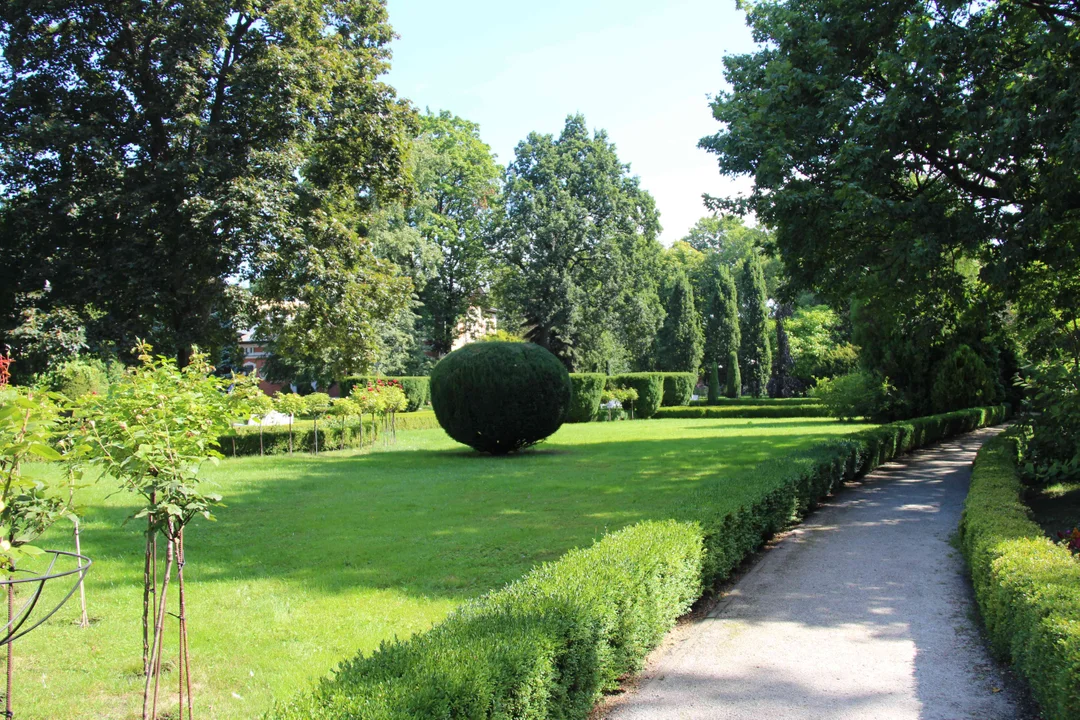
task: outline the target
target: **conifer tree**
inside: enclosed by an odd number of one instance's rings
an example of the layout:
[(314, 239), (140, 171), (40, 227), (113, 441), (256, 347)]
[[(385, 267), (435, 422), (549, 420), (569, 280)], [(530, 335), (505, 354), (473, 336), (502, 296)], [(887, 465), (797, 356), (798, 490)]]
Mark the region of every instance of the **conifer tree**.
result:
[(729, 398), (737, 398), (741, 396), (742, 383), (737, 353), (733, 349), (729, 354), (727, 369), (726, 396)]
[(706, 343), (705, 356), (708, 361), (722, 366), (727, 364), (730, 354), (738, 352), (740, 345), (740, 332), (738, 294), (734, 281), (730, 273), (725, 267), (717, 266), (714, 271), (714, 281), (709, 284), (711, 291), (707, 308), (705, 339)]
[(755, 397), (760, 397), (765, 393), (772, 368), (772, 355), (768, 327), (767, 291), (760, 259), (754, 254), (744, 261), (740, 274), (738, 291), (739, 323), (741, 334), (739, 361), (741, 375), (749, 393)]
[(699, 313), (696, 308), (693, 290), (685, 274), (679, 272), (674, 279), (670, 289), (666, 309), (667, 315), (657, 338), (657, 365), (659, 370), (670, 372), (692, 372), (696, 374), (699, 370), (704, 349), (704, 334)]

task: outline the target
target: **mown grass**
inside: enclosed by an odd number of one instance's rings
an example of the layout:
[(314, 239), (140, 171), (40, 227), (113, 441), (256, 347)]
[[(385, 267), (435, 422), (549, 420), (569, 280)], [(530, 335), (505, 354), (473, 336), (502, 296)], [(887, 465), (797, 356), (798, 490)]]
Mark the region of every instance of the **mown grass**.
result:
[[(733, 507), (755, 493), (753, 465), (771, 456), (795, 450), (825, 436), (849, 433), (865, 427), (816, 419), (790, 420), (665, 420), (567, 425), (543, 445), (519, 457), (480, 457), (436, 431), (402, 433), (393, 451), (227, 460), (211, 473), (226, 501), (215, 523), (196, 521), (187, 538), (188, 607), (197, 715), (206, 718), (255, 718), (277, 697), (287, 697), (356, 652), (428, 628), (464, 600), (517, 578), (539, 562), (556, 558), (570, 548), (585, 545), (606, 532), (640, 520), (675, 516), (682, 493), (705, 482), (722, 483)], [(135, 718), (140, 702), (142, 536), (137, 522), (123, 523), (135, 506), (106, 479), (84, 491), (83, 551), (96, 560), (87, 582), (91, 628), (77, 628), (78, 603), (73, 599), (52, 621), (17, 644), (16, 708), (20, 718)], [(72, 546), (67, 532), (54, 532), (43, 545), (63, 549)], [(167, 672), (162, 689), (175, 694), (173, 673)], [(171, 694), (164, 707), (176, 707)], [(166, 660), (176, 655), (167, 645)]]

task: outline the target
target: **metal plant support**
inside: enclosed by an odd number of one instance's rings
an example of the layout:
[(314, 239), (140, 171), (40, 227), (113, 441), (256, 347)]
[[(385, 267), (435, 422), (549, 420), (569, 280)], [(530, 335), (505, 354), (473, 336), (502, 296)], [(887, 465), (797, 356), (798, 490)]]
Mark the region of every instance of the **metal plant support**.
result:
[[(52, 556), (44, 573), (35, 574), (31, 571), (14, 570), (10, 578), (0, 579), (0, 584), (6, 595), (8, 611), (8, 619), (0, 639), (0, 646), (7, 646), (7, 675), (4, 717), (12, 718), (11, 702), (12, 684), (12, 644), (47, 621), (67, 602), (82, 585), (83, 580), (92, 563), (88, 557), (74, 552), (54, 550), (47, 550), (44, 554)], [(43, 614), (35, 617), (34, 613), (38, 606), (47, 582), (62, 581), (66, 578), (72, 582), (71, 588), (53, 607)], [(56, 566), (62, 557), (75, 559), (76, 568), (57, 571)], [(29, 594), (15, 611), (15, 590), (29, 588)]]

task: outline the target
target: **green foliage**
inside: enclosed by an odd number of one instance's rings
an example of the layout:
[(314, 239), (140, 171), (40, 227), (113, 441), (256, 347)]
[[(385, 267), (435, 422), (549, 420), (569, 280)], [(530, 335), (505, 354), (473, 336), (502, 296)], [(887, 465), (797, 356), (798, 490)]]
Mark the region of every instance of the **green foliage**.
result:
[(6, 577), (21, 560), (41, 554), (41, 550), (31, 544), (61, 517), (73, 516), (69, 503), (58, 496), (60, 488), (52, 487), (33, 472), (26, 472), (29, 464), (36, 461), (59, 461), (63, 456), (53, 447), (59, 432), (59, 409), (55, 403), (56, 397), (47, 392), (0, 386), (0, 496), (0, 574)]
[(590, 548), (571, 551), (555, 562), (541, 566), (518, 581), (466, 605), (428, 633), (381, 646), (376, 653), (346, 661), (332, 679), (322, 681), (317, 688), (275, 708), (267, 717), (273, 720), (368, 718), (424, 718), (462, 715), (545, 719), (586, 717), (604, 691), (614, 689), (618, 678), (639, 670), (645, 656), (703, 589), (724, 578), (773, 534), (806, 514), (816, 503), (848, 481), (913, 448), (1004, 418), (1004, 408), (985, 408), (885, 426), (840, 440), (819, 442), (809, 450), (768, 461), (754, 474), (762, 483), (751, 502), (731, 508), (723, 485), (708, 485), (690, 494), (678, 512), (686, 521), (644, 522), (605, 536)]
[(1020, 438), (1008, 433), (988, 441), (977, 457), (961, 523), (961, 546), (971, 574), (980, 613), (995, 652), (1011, 662), (1028, 683), (1047, 720), (1065, 720), (1080, 716), (1080, 565), (1067, 548), (1053, 543), (1029, 517), (1029, 511), (1022, 501), (1023, 488), (1017, 462)]
[(696, 373), (678, 372), (661, 373), (663, 381), (663, 393), (662, 406), (683, 406), (689, 403), (696, 385), (698, 377)]
[[(718, 368), (718, 364), (714, 361), (708, 360), (708, 402), (711, 404), (719, 401), (721, 394)], [(737, 368), (737, 360), (731, 364)]]
[[(318, 423), (318, 446), (320, 450), (343, 449), (359, 449), (373, 445), (376, 441), (382, 428), (382, 421), (369, 417), (359, 418), (359, 406), (337, 409), (340, 402), (354, 403), (350, 398), (335, 400), (329, 414), (334, 417)], [(260, 427), (249, 425), (236, 428), (228, 448), (229, 456), (260, 456)], [(270, 455), (288, 454), (289, 450), (289, 426), (264, 425), (261, 431), (263, 454)], [(433, 411), (424, 411), (400, 413), (396, 415), (395, 422), (397, 431), (427, 430), (440, 428)], [(292, 435), (294, 452), (313, 452), (315, 447), (315, 430), (313, 420), (299, 420), (294, 423)], [(359, 431), (362, 422), (364, 431)]]
[(651, 418), (661, 406), (664, 395), (664, 376), (660, 373), (626, 373), (610, 376), (609, 383), (612, 387), (631, 388), (637, 390), (638, 396), (634, 402), (634, 416), (641, 419)]
[[(50, 289), (45, 291), (37, 290), (13, 297), (15, 306), (19, 310), (15, 325), (5, 336), (12, 347), (15, 381), (22, 385), (34, 375), (45, 372), (61, 364), (77, 359), (80, 353), (88, 347), (84, 317), (67, 306), (56, 306)], [(4, 323), (0, 322), (0, 329), (5, 330)], [(0, 218), (4, 209), (0, 205)]]
[(433, 352), (440, 357), (449, 352), (456, 335), (456, 328), (477, 295), (488, 272), (483, 233), (491, 211), (501, 169), (496, 163), (489, 146), (480, 139), (478, 125), (445, 111), (435, 114), (428, 112), (420, 117), (420, 133), (413, 145), (416, 198), (406, 209), (406, 220), (438, 252), (432, 275), (419, 290), (422, 317)]
[(77, 358), (59, 364), (39, 377), (39, 384), (49, 390), (60, 394), (69, 400), (74, 401), (88, 394), (106, 394), (111, 383), (119, 380), (123, 374), (123, 367), (116, 361), (104, 362), (95, 358)]
[(946, 412), (963, 408), (989, 405), (1002, 400), (994, 375), (983, 360), (968, 345), (962, 345), (938, 366), (931, 394), (931, 398), (934, 408), (939, 412)]
[(711, 271), (708, 282), (707, 309), (705, 317), (705, 358), (722, 365), (726, 362), (732, 352), (738, 352), (741, 342), (741, 332), (739, 318), (739, 299), (735, 281), (726, 267), (718, 266)]
[(688, 372), (696, 376), (699, 368), (704, 350), (704, 336), (701, 317), (696, 308), (694, 292), (685, 275), (678, 273), (672, 282), (668, 294), (665, 319), (656, 340), (656, 367), (660, 370), (668, 372)]
[(1045, 363), (1027, 369), (1023, 385), (1026, 395), (1025, 408), (1028, 412), (1020, 422), (1029, 436), (1024, 457), (1024, 471), (1026, 479), (1035, 484), (1048, 484), (1052, 482), (1070, 481), (1080, 477), (1080, 366), (1073, 364)]
[(739, 322), (740, 329), (739, 364), (741, 378), (751, 395), (758, 397), (765, 395), (772, 370), (772, 353), (769, 328), (768, 296), (760, 260), (757, 254), (752, 254), (743, 262), (738, 282)]
[(503, 329), (499, 329), (494, 332), (483, 336), (477, 339), (478, 342), (526, 342), (526, 339), (521, 335)]
[(39, 288), (50, 279), (54, 306), (97, 308), (93, 331), (128, 348), (137, 334), (184, 358), (192, 343), (215, 349), (234, 340), (237, 309), (247, 298), (232, 278), (251, 280), (252, 307), (290, 308), (279, 315), (281, 351), (314, 356), (311, 360), (356, 373), (371, 356), (373, 317), (408, 300), (409, 288), (377, 264), (356, 229), (375, 201), (402, 194), (407, 184), (406, 154), (415, 114), (380, 77), (388, 68), (392, 35), (385, 4), (377, 0), (186, 4), (181, 11), (172, 5), (119, 2), (92, 4), (64, 0), (49, 4), (5, 3), (0, 14), (0, 33), (6, 39), (0, 86), (0, 142), (6, 150), (0, 170), (4, 262), (0, 275), (0, 307), (11, 308), (11, 294)]
[[(654, 417), (659, 419), (672, 418), (695, 419), (763, 418), (832, 417), (831, 413), (825, 406), (818, 404), (748, 404), (738, 403), (703, 406), (690, 406), (662, 407)], [(769, 399), (753, 399), (754, 403), (764, 403)]]
[(600, 373), (571, 373), (572, 396), (570, 409), (567, 415), (566, 422), (575, 423), (592, 421), (598, 415), (601, 401), (607, 379), (605, 375)]
[(565, 368), (552, 353), (533, 343), (471, 343), (447, 355), (432, 369), (431, 394), (432, 405), (441, 426), (452, 438), (477, 450), (494, 454), (507, 454), (535, 444), (555, 432), (565, 420), (570, 409), (572, 396), (571, 381)]
[(618, 158), (615, 149), (602, 130), (590, 136), (584, 117), (570, 116), (558, 138), (532, 133), (516, 147), (514, 162), (507, 168), (500, 214), (490, 241), (495, 259), (502, 266), (496, 287), (500, 307), (529, 329), (526, 338), (552, 351), (572, 370), (610, 372), (649, 357), (664, 315), (657, 289), (661, 247), (657, 239), (659, 223), (654, 201)]
[(147, 517), (151, 532), (168, 530), (170, 539), (197, 514), (211, 519), (212, 508), (220, 503), (220, 496), (206, 490), (203, 473), (205, 464), (221, 457), (218, 438), (231, 432), (233, 422), (246, 416), (249, 410), (239, 401), (244, 396), (225, 392), (230, 384), (244, 382), (242, 378), (222, 378), (214, 376), (204, 354), (195, 349), (187, 366), (179, 369), (173, 359), (152, 355), (152, 348), (144, 342), (137, 347), (139, 365), (128, 371), (106, 396), (85, 396), (77, 414), (89, 425), (88, 456), (122, 484), (125, 489), (141, 497), (145, 504), (133, 517)]
[(742, 394), (742, 383), (739, 360), (736, 353), (733, 349), (729, 354), (727, 364), (726, 375), (725, 396), (728, 398), (739, 398)]
[(858, 371), (831, 379), (827, 378), (820, 379), (815, 387), (811, 389), (810, 395), (827, 408), (831, 416), (844, 420), (853, 420), (861, 418), (874, 419), (889, 415), (894, 391), (888, 381), (882, 381), (867, 371)]
[(406, 412), (414, 412), (426, 406), (430, 401), (430, 381), (429, 377), (407, 376), (382, 377), (370, 375), (366, 376), (348, 376), (341, 382), (341, 395), (348, 396), (357, 385), (370, 385), (380, 380), (395, 381), (399, 384), (405, 393), (407, 400)]
[(785, 324), (794, 366), (791, 374), (807, 387), (812, 386), (817, 378), (830, 378), (849, 373), (858, 368), (858, 350), (844, 338), (841, 320), (837, 313), (825, 305), (812, 305), (805, 307), (797, 307)]

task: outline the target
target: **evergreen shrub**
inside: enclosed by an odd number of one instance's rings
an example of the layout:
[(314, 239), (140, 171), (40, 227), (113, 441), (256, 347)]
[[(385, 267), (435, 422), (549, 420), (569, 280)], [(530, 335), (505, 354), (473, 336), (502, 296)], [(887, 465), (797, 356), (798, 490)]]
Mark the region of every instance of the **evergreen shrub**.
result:
[(599, 414), (601, 401), (607, 378), (603, 373), (571, 373), (572, 394), (571, 405), (566, 422), (577, 423), (588, 422), (597, 418)]
[(431, 398), (433, 408), (441, 426), (454, 439), (479, 451), (500, 454), (513, 452), (537, 443), (555, 432), (565, 420), (570, 409), (572, 396), (571, 380), (565, 367), (550, 351), (531, 343), (505, 342), (484, 342), (469, 344), (447, 355), (433, 368), (431, 378)]
[(741, 397), (742, 391), (742, 382), (738, 356), (736, 351), (732, 350), (729, 354), (727, 369), (727, 373), (725, 393), (726, 397), (732, 399)]
[(931, 401), (935, 412), (946, 412), (959, 409), (988, 405), (1001, 399), (1001, 394), (994, 374), (979, 355), (967, 345), (961, 345), (937, 367), (931, 393)]
[(663, 391), (662, 406), (684, 406), (690, 402), (697, 380), (696, 374), (689, 372), (661, 372), (663, 383)]
[(396, 380), (401, 386), (405, 393), (408, 403), (406, 412), (415, 412), (427, 405), (430, 401), (430, 378), (423, 376), (380, 376), (359, 375), (346, 377), (340, 385), (341, 397), (348, 397), (355, 386), (360, 384), (369, 385), (374, 383), (378, 380)]
[(1018, 468), (1020, 437), (1010, 432), (989, 441), (978, 453), (961, 523), (961, 547), (969, 567), (981, 616), (996, 654), (1010, 661), (1027, 681), (1047, 720), (1070, 720), (1080, 717), (1080, 564), (1067, 547), (1053, 543), (1031, 519), (1022, 498), (1024, 488)]
[(641, 419), (651, 418), (661, 406), (664, 393), (664, 382), (662, 373), (654, 373), (642, 372), (640, 373), (627, 373), (614, 375), (609, 378), (609, 382), (616, 387), (634, 388), (638, 393), (638, 397), (634, 404), (634, 417)]

